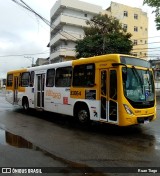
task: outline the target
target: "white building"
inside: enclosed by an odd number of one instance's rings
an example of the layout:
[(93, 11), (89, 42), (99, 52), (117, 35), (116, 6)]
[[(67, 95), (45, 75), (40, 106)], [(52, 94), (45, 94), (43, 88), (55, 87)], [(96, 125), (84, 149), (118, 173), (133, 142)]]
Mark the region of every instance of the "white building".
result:
[(84, 38), (84, 34), (83, 27), (87, 26), (86, 24), (86, 20), (88, 20), (94, 16), (102, 12), (102, 7), (77, 0), (58, 0), (54, 5), (51, 10), (50, 14), (51, 22), (51, 27), (52, 25), (50, 36), (50, 63), (60, 62), (66, 60), (74, 59), (76, 54), (75, 51), (75, 40)]

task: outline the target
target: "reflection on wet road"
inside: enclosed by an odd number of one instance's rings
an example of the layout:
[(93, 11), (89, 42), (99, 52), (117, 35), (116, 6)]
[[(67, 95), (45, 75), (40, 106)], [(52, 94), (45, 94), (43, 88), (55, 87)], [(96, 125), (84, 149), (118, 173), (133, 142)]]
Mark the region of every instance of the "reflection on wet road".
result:
[(156, 150), (160, 150), (160, 136), (158, 135), (155, 136), (156, 140), (155, 150), (156, 148)]
[(4, 130), (0, 128), (0, 144), (6, 145), (4, 144), (6, 144), (5, 131)]
[(37, 147), (33, 147), (35, 146), (30, 142), (26, 140), (20, 136), (15, 135), (9, 132), (5, 131), (5, 135), (6, 143), (12, 146), (20, 148), (25, 148), (32, 149)]
[[(0, 135), (1, 139), (0, 144), (14, 146), (12, 147), (23, 148), (31, 149), (33, 150), (42, 152), (45, 156), (51, 157), (51, 158), (60, 162), (66, 165), (64, 166), (66, 167), (56, 167), (56, 173), (68, 173), (72, 172), (79, 173), (83, 173), (84, 171), (89, 172), (94, 172), (96, 174), (97, 171), (90, 167), (84, 164), (82, 164), (65, 160), (65, 159), (57, 157), (54, 155), (34, 145), (30, 142), (26, 140), (20, 136), (13, 134), (9, 132), (5, 131), (2, 129), (0, 129)], [(53, 171), (55, 172), (55, 167)], [(102, 172), (101, 175), (103, 176)]]

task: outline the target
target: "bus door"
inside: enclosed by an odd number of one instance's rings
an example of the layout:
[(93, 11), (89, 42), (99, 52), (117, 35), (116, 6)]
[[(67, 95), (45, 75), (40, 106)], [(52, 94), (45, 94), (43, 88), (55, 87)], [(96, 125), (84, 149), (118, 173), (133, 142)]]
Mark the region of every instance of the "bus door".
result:
[(101, 69), (100, 72), (100, 79), (101, 77), (100, 86), (100, 109), (101, 115), (100, 120), (107, 121), (105, 122), (117, 123), (118, 121), (118, 110), (117, 93), (117, 74), (116, 70), (110, 69)]
[(35, 94), (36, 98), (36, 107), (38, 108), (42, 108), (43, 110), (44, 106), (44, 90), (45, 78), (45, 74), (37, 74), (36, 77), (36, 91), (35, 92), (36, 96)]
[(109, 110), (108, 118), (108, 122), (111, 122), (117, 124), (118, 122), (118, 92), (117, 94), (118, 87), (117, 80), (118, 82), (117, 77), (117, 70), (115, 69), (110, 69), (109, 72), (109, 105), (108, 112)]
[(14, 76), (14, 85), (13, 98), (13, 103), (16, 104), (18, 103), (18, 84), (19, 80), (18, 82), (18, 76)]
[(108, 71), (107, 69), (104, 69), (100, 70), (100, 109), (101, 115), (100, 119), (106, 121), (108, 121), (108, 80), (107, 82), (108, 75)]

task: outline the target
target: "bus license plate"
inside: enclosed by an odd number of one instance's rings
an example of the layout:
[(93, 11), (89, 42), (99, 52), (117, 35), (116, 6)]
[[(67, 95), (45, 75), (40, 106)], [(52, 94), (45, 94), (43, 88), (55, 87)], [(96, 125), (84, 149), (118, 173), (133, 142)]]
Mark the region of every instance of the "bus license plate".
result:
[(149, 122), (149, 120), (145, 120), (144, 123), (144, 124), (148, 124)]

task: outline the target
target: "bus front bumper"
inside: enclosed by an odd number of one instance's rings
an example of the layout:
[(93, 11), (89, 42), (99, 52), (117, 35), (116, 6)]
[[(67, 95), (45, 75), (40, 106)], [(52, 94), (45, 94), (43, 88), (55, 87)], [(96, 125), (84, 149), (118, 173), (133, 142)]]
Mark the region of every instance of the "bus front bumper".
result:
[(137, 117), (137, 123), (139, 124), (143, 123), (143, 124), (151, 122), (154, 118), (154, 115), (149, 115), (151, 116), (141, 117)]

